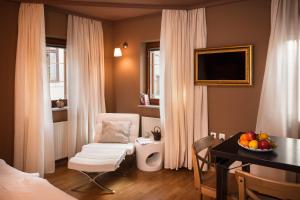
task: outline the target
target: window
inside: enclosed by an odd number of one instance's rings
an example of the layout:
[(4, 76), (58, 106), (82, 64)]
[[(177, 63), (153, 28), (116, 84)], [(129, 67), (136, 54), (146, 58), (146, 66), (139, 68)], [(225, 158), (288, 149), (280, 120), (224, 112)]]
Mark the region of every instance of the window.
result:
[(65, 89), (65, 50), (64, 48), (47, 46), (46, 49), (46, 55), (48, 71), (49, 75), (50, 85), (50, 94), (51, 100), (65, 99), (66, 94)]
[(66, 56), (65, 41), (63, 40), (51, 39), (47, 38), (46, 57), (46, 61), (48, 69), (48, 73), (50, 82), (50, 96), (51, 100), (66, 99)]
[(159, 105), (160, 91), (160, 46), (159, 42), (152, 42), (150, 43), (146, 43), (146, 53), (147, 73), (147, 78), (146, 76), (147, 84), (147, 92), (149, 96), (150, 100), (150, 103), (154, 105)]

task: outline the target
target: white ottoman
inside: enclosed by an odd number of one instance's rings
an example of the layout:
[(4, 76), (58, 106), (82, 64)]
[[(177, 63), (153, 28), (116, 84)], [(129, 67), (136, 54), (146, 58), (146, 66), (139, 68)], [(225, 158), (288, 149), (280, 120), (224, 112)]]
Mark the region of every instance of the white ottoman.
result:
[(136, 152), (137, 166), (139, 170), (144, 171), (157, 171), (161, 169), (162, 169), (163, 165), (164, 149), (164, 142), (162, 141), (154, 141), (154, 143), (147, 144), (143, 145), (137, 142), (135, 144), (136, 148)]

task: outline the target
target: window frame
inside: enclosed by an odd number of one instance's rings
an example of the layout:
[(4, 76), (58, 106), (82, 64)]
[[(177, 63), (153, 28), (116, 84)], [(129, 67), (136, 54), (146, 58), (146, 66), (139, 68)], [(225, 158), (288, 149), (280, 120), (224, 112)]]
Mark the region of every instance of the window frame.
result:
[[(65, 55), (66, 53), (66, 40), (64, 39), (48, 37), (46, 37), (46, 47), (50, 47), (63, 48), (65, 49)], [(64, 82), (65, 98), (61, 100), (65, 101), (64, 102), (64, 105), (67, 106), (68, 100), (67, 102), (66, 93), (67, 88), (66, 73), (66, 54), (65, 56), (65, 61), (64, 71), (65, 69), (64, 78)], [(51, 100), (51, 104), (52, 108), (56, 108), (57, 107), (56, 102), (58, 99), (56, 100)]]
[(158, 41), (154, 42), (148, 42), (147, 41), (145, 50), (146, 60), (146, 85), (147, 93), (149, 96), (151, 106), (152, 105), (159, 105), (160, 103), (160, 102), (159, 98), (151, 98), (151, 80), (149, 79), (153, 79), (153, 73), (150, 78), (150, 74), (151, 72), (150, 61), (150, 51), (156, 50), (160, 50), (160, 42)]

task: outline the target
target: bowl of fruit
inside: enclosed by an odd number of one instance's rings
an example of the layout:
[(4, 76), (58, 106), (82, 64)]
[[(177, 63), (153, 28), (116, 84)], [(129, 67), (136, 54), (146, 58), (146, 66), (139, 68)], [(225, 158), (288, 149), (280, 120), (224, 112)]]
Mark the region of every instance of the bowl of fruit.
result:
[(276, 144), (271, 140), (270, 136), (266, 133), (262, 132), (258, 134), (252, 131), (248, 131), (250, 132), (246, 132), (240, 135), (240, 137), (238, 141), (238, 145), (245, 149), (252, 151), (259, 152), (267, 152), (272, 151), (275, 147), (276, 149)]

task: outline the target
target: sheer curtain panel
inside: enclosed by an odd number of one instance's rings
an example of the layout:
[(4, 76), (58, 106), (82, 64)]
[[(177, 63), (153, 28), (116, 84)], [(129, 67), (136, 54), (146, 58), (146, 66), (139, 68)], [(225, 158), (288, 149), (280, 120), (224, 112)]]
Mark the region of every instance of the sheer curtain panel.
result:
[(69, 123), (68, 134), (68, 151), (69, 157), (73, 156), (76, 152), (80, 151), (83, 145), (93, 141), (96, 116), (99, 113), (105, 112), (104, 85), (104, 51), (103, 36), (102, 23), (98, 21), (90, 19), (69, 15), (68, 19), (67, 46), (67, 64), (68, 86), (68, 119)]
[(14, 163), (15, 167), (23, 171), (30, 172), (39, 172), (42, 177), (44, 173), (54, 172), (55, 167), (54, 156), (53, 131), (53, 125), (51, 103), (49, 93), (49, 81), (46, 63), (45, 46), (45, 33), (44, 10), (44, 6), (40, 4), (33, 4), (21, 3), (19, 11), (18, 34), (15, 80), (15, 125), (14, 148)]
[[(271, 32), (269, 42), (267, 58), (264, 78), (260, 101), (256, 128), (257, 132), (264, 131), (277, 136), (299, 138), (299, 94), (300, 84), (299, 58), (300, 53), (299, 44), (300, 35), (299, 16), (299, 0), (272, 0), (271, 9)], [(271, 169), (262, 171), (266, 175), (278, 174), (278, 177), (280, 173), (274, 173)]]
[(162, 129), (165, 139), (165, 168), (176, 169), (183, 167), (192, 168), (191, 153), (191, 147), (193, 142), (208, 134), (207, 103), (207, 98), (206, 87), (200, 86), (194, 86), (194, 48), (202, 48), (206, 46), (206, 32), (205, 9), (190, 10), (192, 11), (180, 10), (163, 10), (162, 16), (161, 33), (161, 75), (162, 79), (161, 90), (161, 104), (160, 109)]

